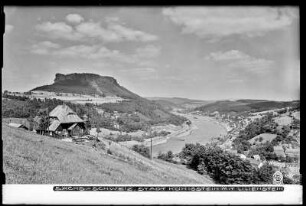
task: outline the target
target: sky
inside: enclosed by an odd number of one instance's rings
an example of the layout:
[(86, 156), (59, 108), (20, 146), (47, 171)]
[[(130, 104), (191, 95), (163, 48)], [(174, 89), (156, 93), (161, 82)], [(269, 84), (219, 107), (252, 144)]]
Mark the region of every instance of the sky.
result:
[(117, 79), (118, 83), (133, 92), (145, 97), (182, 97), (205, 100), (242, 99), (293, 100), (299, 99), (300, 91), (300, 70), (299, 11), (298, 7), (220, 7), (190, 6), (186, 7), (4, 7), (6, 18), (3, 53), (2, 90), (17, 91), (21, 92), (28, 91), (36, 87), (53, 83), (56, 73), (68, 74), (73, 73), (94, 73), (104, 76), (111, 76)]

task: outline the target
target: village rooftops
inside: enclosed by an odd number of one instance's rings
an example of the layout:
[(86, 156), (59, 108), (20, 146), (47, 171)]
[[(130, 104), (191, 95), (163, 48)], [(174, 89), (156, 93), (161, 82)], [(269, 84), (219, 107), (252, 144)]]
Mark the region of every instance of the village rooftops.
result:
[(253, 155), (253, 157), (256, 161), (260, 161), (260, 156), (258, 155)]
[(57, 118), (60, 123), (79, 123), (84, 122), (71, 108), (64, 104), (63, 105), (59, 105), (54, 109), (50, 112), (49, 117), (52, 118)]

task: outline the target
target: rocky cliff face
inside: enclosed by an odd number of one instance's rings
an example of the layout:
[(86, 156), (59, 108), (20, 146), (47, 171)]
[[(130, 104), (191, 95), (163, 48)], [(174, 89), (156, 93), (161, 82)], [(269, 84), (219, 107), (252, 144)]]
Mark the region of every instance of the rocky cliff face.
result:
[(139, 98), (139, 96), (135, 94), (123, 87), (119, 85), (116, 79), (112, 77), (106, 76), (101, 76), (96, 74), (88, 73), (81, 73), (63, 74), (57, 73), (55, 76), (54, 83), (51, 85), (47, 85), (35, 88), (31, 91), (37, 90), (66, 93), (89, 94), (91, 95), (96, 94), (107, 96), (116, 96), (124, 98), (131, 99)]
[(107, 81), (110, 83), (118, 85), (117, 81), (115, 78), (107, 76), (101, 76), (96, 74), (88, 73), (80, 73), (66, 74), (68, 75), (57, 73), (54, 80), (54, 83), (59, 83), (64, 81), (77, 80), (84, 82), (101, 81)]

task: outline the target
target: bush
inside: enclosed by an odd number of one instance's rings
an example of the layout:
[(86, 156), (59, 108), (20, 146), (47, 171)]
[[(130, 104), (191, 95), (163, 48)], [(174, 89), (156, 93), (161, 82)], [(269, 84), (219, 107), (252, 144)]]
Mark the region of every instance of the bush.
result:
[(253, 178), (254, 185), (255, 184), (272, 184), (273, 182), (273, 175), (275, 171), (271, 165), (265, 164), (263, 166), (258, 169), (254, 171)]
[(144, 146), (145, 145), (133, 145), (132, 150), (140, 154), (145, 157), (150, 158), (150, 152), (149, 148)]
[(290, 179), (290, 178), (283, 174), (283, 183), (286, 184), (295, 184), (294, 180)]
[(96, 148), (104, 150), (106, 149), (106, 145), (102, 142), (97, 142), (93, 144), (93, 147)]
[(173, 161), (174, 155), (172, 151), (168, 151), (167, 153), (161, 153), (161, 151), (158, 155), (158, 159), (161, 159), (165, 161), (170, 162), (172, 163)]
[(224, 184), (272, 184), (273, 180), (272, 181), (274, 170), (272, 166), (265, 164), (259, 169), (253, 168), (249, 161), (245, 161), (234, 155), (224, 151), (218, 147), (214, 147), (207, 145), (206, 146), (198, 144), (186, 144), (181, 153), (180, 152), (180, 157), (188, 166), (196, 171), (201, 174), (207, 174), (214, 179), (217, 183)]
[(113, 155), (111, 154), (113, 154), (111, 150), (109, 149), (107, 149), (107, 154)]
[(197, 144), (185, 144), (185, 146), (182, 151), (181, 151), (179, 155), (180, 157), (185, 163), (186, 164), (192, 167), (193, 168), (196, 168), (191, 166), (193, 165), (191, 165), (191, 164), (196, 154), (199, 153), (200, 148), (201, 150), (201, 146), (198, 142)]
[(116, 139), (114, 140), (117, 142), (129, 141), (133, 139), (132, 138), (131, 136), (126, 134), (127, 135), (118, 135)]
[(214, 179), (217, 183), (224, 184), (253, 184), (253, 176), (254, 170), (249, 162), (241, 160), (240, 158), (234, 155), (228, 153), (224, 151), (217, 147), (205, 146), (198, 144), (186, 144), (182, 151), (180, 155), (186, 161), (190, 168), (192, 168), (197, 171), (201, 174), (207, 174)]
[(254, 149), (254, 147), (250, 150), (249, 154), (250, 156), (255, 155), (260, 155), (261, 159), (270, 160), (278, 160), (278, 158), (276, 154), (274, 152), (273, 144), (268, 142), (260, 145), (257, 145)]

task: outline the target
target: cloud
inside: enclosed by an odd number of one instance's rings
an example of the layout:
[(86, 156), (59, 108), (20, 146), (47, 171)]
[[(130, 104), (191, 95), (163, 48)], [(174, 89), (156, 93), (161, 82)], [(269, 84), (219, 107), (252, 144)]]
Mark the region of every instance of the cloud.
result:
[(82, 22), (84, 18), (76, 14), (72, 14), (65, 17), (68, 22), (80, 23), (72, 27), (64, 22), (57, 22), (53, 23), (49, 22), (44, 22), (40, 24), (36, 25), (37, 31), (51, 38), (58, 39), (63, 39), (75, 41), (82, 41), (90, 39), (97, 39), (101, 40), (105, 42), (111, 42), (132, 41), (147, 42), (154, 41), (158, 39), (158, 37), (152, 34), (151, 34), (124, 26), (117, 20), (113, 18), (106, 18), (106, 26), (102, 27), (100, 22), (96, 22), (92, 21)]
[(37, 54), (50, 54), (56, 49), (60, 48), (61, 46), (58, 44), (48, 41), (44, 41), (33, 45), (31, 49), (31, 52)]
[(112, 60), (117, 62), (130, 63), (134, 63), (134, 59), (131, 58), (127, 55), (122, 53), (117, 50), (111, 50), (103, 46), (93, 45), (95, 46), (83, 45), (74, 45), (76, 46), (72, 46), (60, 49), (51, 53), (52, 55), (64, 58), (68, 57), (69, 58), (81, 58), (94, 60), (105, 59)]
[(298, 17), (298, 10), (293, 8), (288, 8), (284, 7), (280, 8), (264, 7), (190, 7), (177, 7), (175, 8), (167, 8), (163, 9), (163, 15), (167, 16), (172, 22), (182, 27), (182, 33), (191, 33), (203, 38), (216, 39), (236, 34), (241, 35), (246, 35), (250, 37), (262, 35), (270, 31), (284, 28), (292, 23), (293, 19)]
[(131, 75), (135, 76), (140, 79), (143, 80), (157, 79), (158, 77), (158, 75), (156, 69), (151, 67), (140, 67), (142, 68), (138, 68), (124, 69), (120, 71), (129, 74), (127, 75)]
[(9, 24), (6, 24), (5, 27), (5, 33), (8, 34), (12, 32), (14, 28), (14, 26)]
[(244, 53), (237, 50), (229, 50), (231, 51), (223, 52), (214, 52), (209, 54), (206, 58), (207, 59), (211, 59), (215, 61), (232, 60), (234, 60), (248, 58), (249, 56)]
[(109, 17), (105, 17), (105, 21), (108, 22), (119, 22), (119, 17), (107, 16)]
[(58, 44), (48, 41), (38, 43), (34, 44), (31, 48), (31, 52), (36, 54), (45, 55), (49, 55), (56, 56), (62, 58), (81, 58), (93, 60), (111, 60), (115, 62), (125, 63), (132, 64), (136, 64), (140, 66), (144, 66), (148, 67), (156, 65), (150, 60), (156, 57), (160, 51), (160, 47), (150, 45), (143, 47), (137, 48), (134, 53), (130, 54), (126, 54), (121, 52), (117, 50), (111, 50), (106, 47), (102, 45), (87, 45), (83, 44), (66, 47), (62, 47)]
[(77, 14), (69, 14), (66, 16), (66, 20), (71, 23), (75, 23), (77, 24), (84, 20), (84, 19), (81, 15)]
[(241, 69), (249, 71), (256, 73), (264, 73), (268, 72), (271, 67), (274, 63), (272, 60), (269, 60), (261, 58), (256, 58), (237, 50), (229, 50), (231, 51), (221, 52), (213, 52), (206, 56), (205, 59), (220, 63), (225, 64), (227, 68), (238, 69), (236, 68)]
[(226, 77), (227, 81), (231, 83), (242, 83), (246, 82), (246, 80), (245, 76), (242, 75), (238, 73), (229, 73)]
[(108, 29), (111, 31), (115, 32), (117, 34), (122, 38), (120, 39), (124, 39), (132, 41), (144, 41), (142, 42), (154, 41), (158, 39), (158, 37), (154, 35), (150, 34), (137, 30), (131, 29), (115, 23), (112, 23), (108, 25)]
[(40, 32), (50, 37), (56, 39), (61, 39), (74, 40), (79, 40), (84, 37), (80, 34), (74, 31), (73, 27), (69, 25), (68, 25), (64, 22), (57, 22), (53, 23), (49, 22), (43, 22), (43, 23), (36, 25), (35, 28)]
[(161, 52), (161, 48), (154, 45), (147, 45), (147, 46), (139, 48), (136, 49), (136, 52), (138, 57), (151, 58), (157, 57), (160, 53)]

